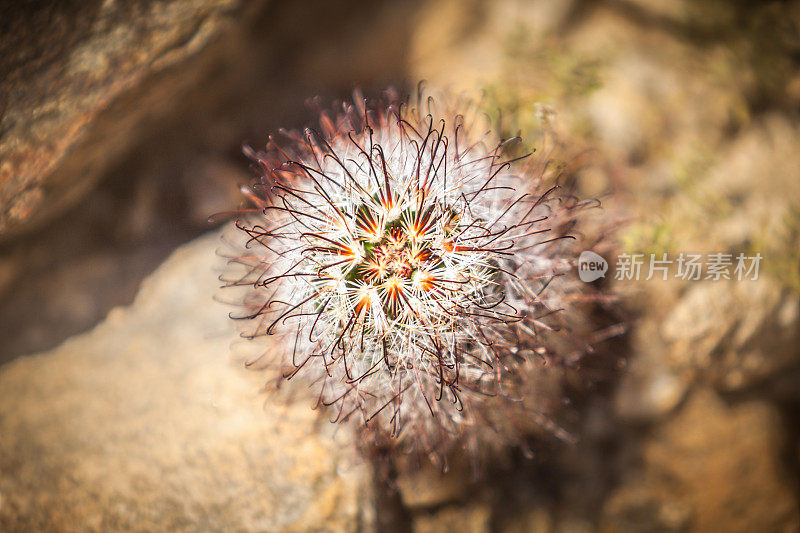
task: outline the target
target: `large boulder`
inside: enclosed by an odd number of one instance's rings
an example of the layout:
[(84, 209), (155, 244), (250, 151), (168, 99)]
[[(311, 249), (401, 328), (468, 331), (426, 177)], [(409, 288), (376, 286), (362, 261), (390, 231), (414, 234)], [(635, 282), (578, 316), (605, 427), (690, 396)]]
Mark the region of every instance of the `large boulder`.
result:
[(233, 333), (226, 307), (212, 300), (218, 284), (213, 271), (220, 237), (213, 233), (180, 249), (144, 284), (132, 307), (116, 309), (90, 333), (75, 337), (51, 352), (20, 358), (0, 368), (0, 530), (96, 531), (217, 530), (254, 531), (351, 531), (370, 526), (372, 503), (367, 465), (356, 459), (347, 428), (336, 428), (306, 400), (261, 395), (263, 375), (246, 370), (229, 355)]
[(186, 95), (196, 91), (207, 71), (198, 59), (199, 53), (248, 20), (245, 15), (266, 0), (233, 0), (107, 1), (91, 0), (86, 2), (18, 3), (0, 7), (0, 122), (0, 237), (33, 222), (46, 219), (77, 200), (148, 130), (148, 123), (172, 110)]

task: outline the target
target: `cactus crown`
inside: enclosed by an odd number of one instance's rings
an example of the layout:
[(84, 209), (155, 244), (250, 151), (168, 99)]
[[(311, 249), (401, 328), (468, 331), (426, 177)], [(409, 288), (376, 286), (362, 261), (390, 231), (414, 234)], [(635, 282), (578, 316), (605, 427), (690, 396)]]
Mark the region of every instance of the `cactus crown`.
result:
[(532, 361), (549, 353), (540, 333), (552, 328), (548, 318), (564, 306), (572, 289), (563, 274), (572, 268), (573, 251), (566, 242), (578, 208), (589, 205), (557, 193), (558, 187), (544, 187), (546, 163), (507, 155), (508, 141), (492, 141), (491, 133), (475, 136), (476, 126), (460, 112), (438, 112), (432, 100), (412, 106), (398, 99), (371, 111), (360, 97), (334, 117), (321, 112), (321, 131), (283, 132), (286, 143), (270, 138), (267, 152), (249, 152), (263, 176), (260, 182), (245, 192), (257, 206), (236, 224), (248, 237), (246, 252), (233, 261), (245, 267), (245, 273), (229, 284), (251, 286), (239, 318), (251, 325), (244, 336), (274, 335), (280, 339), (277, 350), (264, 350), (289, 379), (301, 374), (319, 389), (319, 403), (337, 406), (336, 421), (358, 417), (367, 425), (377, 418), (379, 427), (431, 450), (436, 442), (455, 442), (467, 429), (492, 425), (493, 413), (478, 408), (493, 398), (518, 399), (524, 388)]

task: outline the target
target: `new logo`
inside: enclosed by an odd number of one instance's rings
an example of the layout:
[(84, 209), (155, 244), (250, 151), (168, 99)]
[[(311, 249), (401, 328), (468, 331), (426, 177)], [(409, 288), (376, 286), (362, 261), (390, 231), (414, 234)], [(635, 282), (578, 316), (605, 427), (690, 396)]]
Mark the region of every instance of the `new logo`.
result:
[(578, 273), (581, 281), (589, 283), (598, 279), (604, 277), (609, 268), (608, 263), (603, 257), (596, 253), (591, 251), (584, 251), (579, 255), (578, 266)]

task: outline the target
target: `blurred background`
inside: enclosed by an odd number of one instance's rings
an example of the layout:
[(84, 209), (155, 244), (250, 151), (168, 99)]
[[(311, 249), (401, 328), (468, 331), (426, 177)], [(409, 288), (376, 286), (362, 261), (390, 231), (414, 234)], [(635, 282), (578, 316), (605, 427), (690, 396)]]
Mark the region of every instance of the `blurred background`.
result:
[[(800, 488), (800, 1), (696, 0), (314, 0), (289, 2), (274, 0), (7, 0), (0, 5), (0, 530), (148, 530), (364, 531), (391, 527), (399, 531), (799, 531)], [(358, 88), (373, 97), (389, 86), (412, 92), (421, 79), (431, 88), (482, 95), (481, 103), (505, 134), (537, 139), (543, 103), (560, 140), (579, 163), (574, 176), (580, 195), (601, 198), (612, 219), (627, 221), (617, 236), (621, 250), (645, 253), (762, 253), (761, 276), (757, 282), (715, 281), (616, 282), (631, 329), (615, 348), (627, 364), (571, 409), (578, 445), (543, 449), (533, 460), (511, 455), (477, 482), (458, 464), (445, 476), (425, 468), (401, 470), (395, 498), (337, 443), (343, 436), (308, 414), (308, 406), (262, 409), (258, 376), (236, 374), (224, 362), (229, 339), (224, 307), (213, 307), (216, 236), (207, 216), (242, 204), (237, 186), (253, 179), (241, 145), (263, 146), (270, 131), (314, 124), (307, 98), (318, 96), (324, 108)]]

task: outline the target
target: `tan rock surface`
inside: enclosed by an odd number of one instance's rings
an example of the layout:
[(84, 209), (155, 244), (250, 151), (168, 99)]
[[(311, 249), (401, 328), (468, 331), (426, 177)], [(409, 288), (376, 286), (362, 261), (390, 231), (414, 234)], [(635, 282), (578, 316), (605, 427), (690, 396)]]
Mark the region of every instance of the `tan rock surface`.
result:
[(260, 394), (262, 376), (244, 369), (228, 355), (233, 332), (225, 306), (212, 301), (218, 283), (213, 272), (220, 239), (215, 232), (179, 249), (143, 286), (131, 308), (117, 308), (94, 331), (71, 339), (53, 351), (18, 359), (0, 369), (0, 530), (107, 531), (227, 530), (232, 531), (354, 531), (369, 521), (367, 467), (355, 461), (346, 429), (334, 427), (305, 401), (285, 404)]
[(468, 506), (458, 507), (446, 507), (429, 514), (422, 515), (414, 519), (413, 529), (414, 533), (431, 533), (445, 531), (455, 531), (467, 533), (486, 533), (491, 531), (491, 509), (487, 504), (474, 503)]
[(242, 0), (94, 1), (37, 7), (30, 5), (4, 6), (0, 14), (4, 24), (0, 36), (0, 135), (0, 236), (9, 232), (35, 216), (38, 220), (53, 214), (78, 199), (142, 134), (146, 122), (173, 109), (179, 97), (197, 86), (202, 70), (195, 67), (174, 71), (241, 20), (243, 10), (259, 3)]
[(800, 355), (797, 345), (800, 335), (800, 298), (794, 293), (781, 287), (775, 281), (763, 277), (757, 281), (705, 282), (691, 286), (662, 323), (661, 332), (669, 351), (667, 359), (675, 368), (687, 373), (696, 372), (721, 389), (734, 390), (750, 386), (797, 365)]
[(782, 428), (779, 412), (766, 401), (749, 401), (728, 405), (710, 389), (700, 389), (692, 394), (677, 416), (656, 428), (642, 447), (642, 469), (629, 472), (626, 479), (612, 494), (605, 505), (606, 517), (602, 530), (609, 531), (797, 531), (800, 518), (797, 502), (793, 493), (791, 475), (782, 468), (781, 455), (787, 436)]

